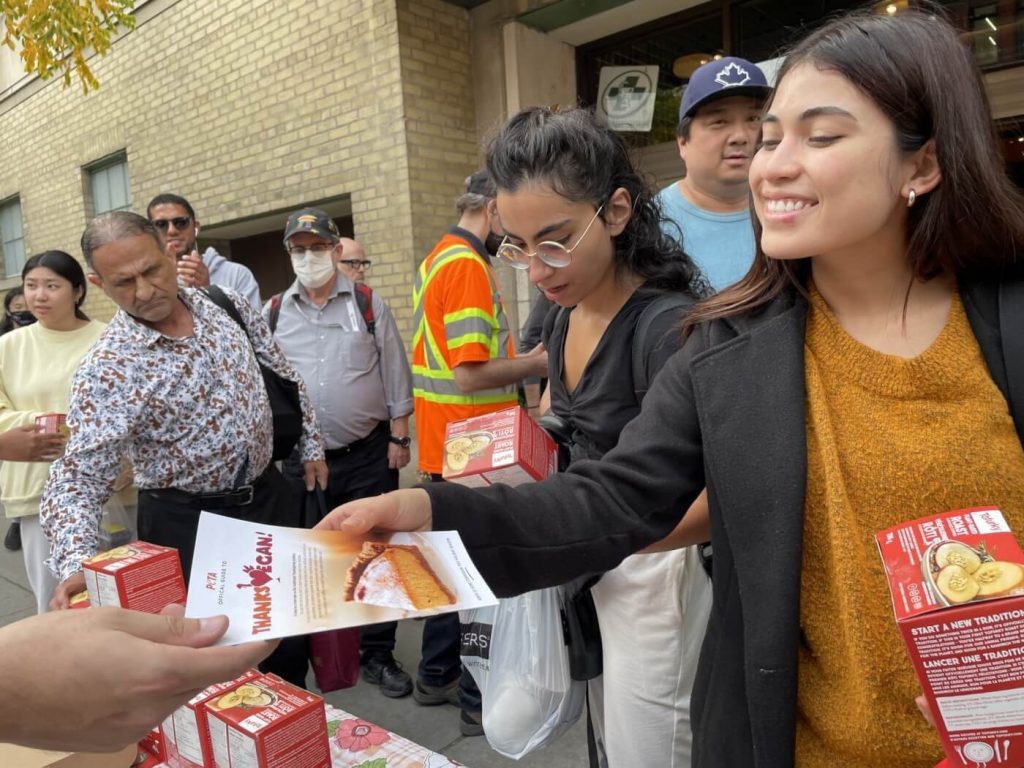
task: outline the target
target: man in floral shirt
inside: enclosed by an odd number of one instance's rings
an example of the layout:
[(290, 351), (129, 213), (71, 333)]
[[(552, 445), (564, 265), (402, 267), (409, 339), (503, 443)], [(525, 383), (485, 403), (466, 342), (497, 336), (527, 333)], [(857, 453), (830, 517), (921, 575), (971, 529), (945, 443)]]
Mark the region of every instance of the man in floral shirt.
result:
[[(298, 383), (303, 414), (303, 432), (299, 445), (307, 489), (317, 481), (327, 484), (323, 442), (302, 380), (278, 348), (256, 310), (236, 292), (225, 290), (247, 325), (248, 333), (200, 290), (178, 287), (175, 257), (163, 249), (156, 229), (146, 218), (119, 210), (91, 220), (82, 237), (82, 250), (92, 273), (88, 278), (121, 308), (75, 374), (67, 422), (72, 434), (63, 457), (54, 463), (41, 503), (41, 523), (51, 543), (51, 567), (61, 580), (50, 607), (67, 607), (69, 597), (85, 587), (80, 563), (96, 553), (98, 522), (124, 455), (131, 460), (139, 489), (139, 538), (179, 549), (186, 580), (189, 576), (200, 509), (269, 524), (298, 525), (298, 506), (271, 460), (273, 429), (271, 411), (256, 358), (282, 376)], [(306, 667), (304, 638), (282, 645), (269, 660), (268, 669), (302, 686)]]

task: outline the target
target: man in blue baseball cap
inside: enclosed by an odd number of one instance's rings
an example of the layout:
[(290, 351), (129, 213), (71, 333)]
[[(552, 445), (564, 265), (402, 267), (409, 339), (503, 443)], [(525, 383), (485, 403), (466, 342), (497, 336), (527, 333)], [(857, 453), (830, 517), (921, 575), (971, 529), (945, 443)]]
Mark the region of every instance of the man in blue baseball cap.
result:
[(754, 255), (754, 236), (750, 220), (748, 173), (760, 129), (760, 117), (762, 106), (771, 89), (764, 74), (755, 64), (737, 57), (726, 57), (705, 63), (693, 73), (681, 99), (677, 140), (680, 155), (685, 165), (685, 178), (661, 191), (658, 197), (667, 219), (665, 230), (668, 235), (681, 240), (684, 249), (700, 267), (714, 290), (718, 291), (740, 279), (748, 271)]

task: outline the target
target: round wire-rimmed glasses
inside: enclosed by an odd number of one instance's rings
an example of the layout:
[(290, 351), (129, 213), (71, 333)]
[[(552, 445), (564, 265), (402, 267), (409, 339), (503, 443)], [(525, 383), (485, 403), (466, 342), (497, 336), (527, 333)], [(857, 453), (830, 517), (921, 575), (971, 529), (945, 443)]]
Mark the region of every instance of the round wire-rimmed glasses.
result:
[(516, 245), (507, 242), (507, 235), (498, 248), (496, 254), (503, 262), (516, 269), (523, 270), (529, 269), (531, 257), (537, 257), (545, 264), (553, 268), (561, 268), (569, 266), (572, 260), (572, 255), (585, 237), (603, 209), (603, 205), (598, 208), (590, 222), (571, 248), (567, 248), (558, 242), (546, 241), (539, 243), (536, 252), (530, 253)]

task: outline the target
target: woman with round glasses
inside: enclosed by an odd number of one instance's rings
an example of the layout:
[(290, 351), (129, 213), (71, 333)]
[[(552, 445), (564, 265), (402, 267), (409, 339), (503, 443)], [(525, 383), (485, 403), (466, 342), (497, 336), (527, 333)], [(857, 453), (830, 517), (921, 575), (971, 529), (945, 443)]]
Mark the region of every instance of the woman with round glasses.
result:
[[(705, 288), (694, 265), (674, 241), (662, 236), (660, 212), (618, 134), (599, 125), (591, 113), (577, 109), (558, 112), (536, 107), (514, 115), (489, 144), (486, 165), (497, 186), (497, 208), (506, 236), (496, 252), (501, 261), (529, 273), (530, 280), (555, 304), (545, 320), (543, 340), (549, 353), (549, 411), (564, 423), (563, 433), (569, 435), (570, 460), (599, 459), (616, 444), (621, 429), (637, 414), (648, 383), (681, 344), (681, 318)], [(689, 697), (698, 653), (710, 608), (710, 582), (693, 547), (627, 558), (620, 566), (602, 575), (591, 590), (600, 626), (603, 675), (590, 683), (591, 716), (602, 765), (690, 765)], [(631, 369), (638, 354), (644, 371)]]

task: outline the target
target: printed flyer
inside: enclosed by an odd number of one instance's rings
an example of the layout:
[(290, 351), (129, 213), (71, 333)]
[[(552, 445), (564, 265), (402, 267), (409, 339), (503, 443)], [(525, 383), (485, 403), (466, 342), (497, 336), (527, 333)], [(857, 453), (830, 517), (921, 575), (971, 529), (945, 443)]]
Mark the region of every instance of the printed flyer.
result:
[(231, 622), (220, 646), (260, 639), (270, 639), (493, 605), (498, 602), (471, 561), (457, 532), (395, 533), (385, 537), (355, 538), (343, 532), (307, 530), (263, 525), (202, 512), (198, 530), (186, 608), (189, 618), (225, 614)]

